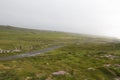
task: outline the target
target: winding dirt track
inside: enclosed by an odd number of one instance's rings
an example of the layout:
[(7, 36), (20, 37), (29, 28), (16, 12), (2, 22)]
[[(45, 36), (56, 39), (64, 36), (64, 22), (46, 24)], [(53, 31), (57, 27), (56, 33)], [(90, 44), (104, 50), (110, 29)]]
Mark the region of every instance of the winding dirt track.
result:
[(61, 47), (64, 47), (62, 46), (54, 46), (52, 47), (51, 47), (40, 50), (32, 52), (21, 54), (19, 54), (11, 56), (0, 57), (0, 59), (1, 61), (8, 60), (16, 59), (21, 58), (34, 56), (44, 53), (57, 49)]

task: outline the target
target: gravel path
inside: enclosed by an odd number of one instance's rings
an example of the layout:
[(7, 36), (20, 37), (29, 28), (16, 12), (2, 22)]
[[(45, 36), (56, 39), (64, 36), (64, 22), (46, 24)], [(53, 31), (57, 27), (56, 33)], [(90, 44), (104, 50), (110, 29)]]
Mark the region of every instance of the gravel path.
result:
[(11, 56), (0, 57), (0, 59), (1, 61), (8, 60), (16, 59), (21, 58), (34, 56), (39, 55), (39, 54), (48, 52), (58, 48), (62, 47), (64, 46), (55, 46), (51, 47), (40, 50), (32, 52), (21, 54), (19, 54)]

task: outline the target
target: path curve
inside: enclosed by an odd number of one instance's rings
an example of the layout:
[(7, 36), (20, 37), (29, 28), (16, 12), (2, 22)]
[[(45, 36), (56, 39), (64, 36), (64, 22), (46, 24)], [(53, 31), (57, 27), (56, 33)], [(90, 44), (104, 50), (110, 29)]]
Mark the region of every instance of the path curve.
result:
[(51, 47), (40, 50), (32, 52), (25, 53), (23, 54), (19, 54), (11, 56), (0, 57), (0, 59), (1, 61), (8, 60), (16, 59), (21, 58), (34, 56), (44, 53), (57, 49), (61, 47), (64, 47), (62, 46), (55, 46)]

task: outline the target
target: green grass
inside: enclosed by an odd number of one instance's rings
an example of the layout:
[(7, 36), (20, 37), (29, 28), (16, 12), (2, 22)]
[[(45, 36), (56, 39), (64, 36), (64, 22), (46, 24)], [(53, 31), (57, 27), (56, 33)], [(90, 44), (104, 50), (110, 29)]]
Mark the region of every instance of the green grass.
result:
[[(120, 43), (115, 43), (110, 39), (99, 38), (95, 38), (87, 36), (70, 33), (55, 32), (47, 31), (42, 31), (23, 29), (15, 28), (11, 27), (9, 30), (9, 27), (1, 27), (0, 35), (2, 35), (2, 37), (0, 40), (0, 48), (5, 49), (12, 49), (15, 47), (19, 47), (21, 44), (23, 52), (34, 51), (32, 50), (42, 49), (41, 46), (48, 47), (49, 45), (47, 44), (52, 44), (49, 46), (56, 45), (65, 44), (67, 45), (63, 47), (50, 52), (33, 57), (18, 59), (16, 59), (8, 61), (0, 61), (0, 80), (114, 80), (114, 78), (120, 77), (120, 67), (115, 65), (120, 65)], [(65, 71), (70, 74), (56, 76), (52, 75), (52, 73), (57, 71), (61, 71), (61, 70)], [(35, 49), (31, 50), (30, 51), (28, 47), (32, 45), (36, 46)], [(13, 55), (13, 53), (9, 53), (11, 54), (9, 54), (3, 56)], [(110, 55), (113, 57), (106, 57), (106, 55)], [(104, 65), (109, 64), (111, 65), (108, 67)], [(13, 43), (17, 43), (13, 45), (12, 46)], [(3, 55), (0, 54), (2, 57)]]
[[(108, 50), (113, 47), (109, 46), (107, 49), (105, 44), (98, 47), (95, 47), (96, 44), (82, 45), (77, 45), (73, 44), (68, 46), (67, 46), (53, 51), (45, 54), (40, 55), (35, 57), (20, 59), (8, 61), (1, 61), (0, 64), (0, 72), (1, 70), (0, 76), (4, 79), (8, 78), (10, 80), (16, 79), (19, 80), (24, 80), (28, 77), (32, 78), (30, 79), (33, 80), (44, 80), (50, 77), (53, 80), (84, 80), (86, 79), (91, 80), (114, 80), (114, 78), (119, 77), (120, 71), (119, 73), (120, 68), (113, 65), (118, 64), (120, 63), (120, 54), (118, 53), (119, 49), (114, 49), (114, 53), (113, 54), (113, 50)], [(51, 74), (56, 71), (61, 71), (59, 70), (63, 70), (69, 73), (68, 75), (60, 76), (52, 76)], [(109, 58), (105, 58), (99, 57), (106, 54), (111, 54), (118, 57), (113, 60)], [(110, 64), (113, 66), (108, 67), (104, 67), (105, 64)], [(88, 68), (93, 68), (96, 70), (88, 70)], [(88, 46), (91, 46), (90, 50), (89, 48), (88, 50)], [(2, 75), (8, 75), (8, 77), (4, 76)], [(103, 53), (101, 52), (102, 50), (103, 52)], [(117, 68), (117, 70), (114, 69)], [(108, 70), (109, 68), (110, 70), (110, 71)], [(106, 48), (105, 50), (103, 49)], [(94, 49), (95, 48), (97, 49)]]

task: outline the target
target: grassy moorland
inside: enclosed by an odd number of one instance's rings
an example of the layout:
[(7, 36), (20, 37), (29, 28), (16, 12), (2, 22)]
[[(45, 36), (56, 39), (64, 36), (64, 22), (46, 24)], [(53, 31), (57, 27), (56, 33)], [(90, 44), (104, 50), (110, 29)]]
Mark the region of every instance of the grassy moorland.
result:
[[(0, 80), (119, 80), (120, 78), (120, 43), (118, 42), (113, 42), (116, 40), (112, 39), (98, 38), (90, 36), (85, 35), (81, 35), (69, 33), (56, 32), (46, 31), (42, 31), (23, 29), (6, 26), (0, 28), (0, 37), (1, 35), (0, 42), (0, 48), (5, 50), (17, 48), (23, 51), (18, 53), (26, 52), (41, 49), (50, 46), (57, 45), (66, 44), (64, 47), (54, 50), (50, 52), (33, 57), (19, 59), (15, 59), (8, 61), (0, 61)], [(58, 71), (63, 71), (66, 73), (63, 75), (53, 75), (53, 73)], [(16, 54), (19, 54), (17, 53), (9, 53), (5, 54), (4, 55), (5, 56)], [(33, 49), (28, 48), (32, 45)], [(0, 54), (2, 57), (3, 55), (3, 54)]]
[[(5, 54), (1, 54), (0, 56), (4, 56), (16, 54), (27, 52), (32, 52), (30, 51), (39, 50), (50, 46), (59, 45), (68, 44), (77, 43), (92, 42), (96, 43), (95, 42), (99, 43), (97, 42), (103, 42), (103, 43), (107, 41), (108, 43), (108, 41), (108, 39), (100, 38), (91, 38), (90, 36), (86, 35), (75, 34), (62, 32), (51, 31), (39, 30), (26, 29), (22, 28), (18, 28), (10, 26), (0, 26), (0, 50), (7, 51), (8, 51), (9, 54), (6, 54), (8, 52), (2, 52), (5, 53)], [(18, 50), (18, 53), (17, 51), (15, 52), (14, 50)], [(109, 40), (110, 41), (111, 41), (113, 40)]]
[(20, 51), (18, 52), (12, 52), (12, 51), (8, 54), (4, 53), (6, 54), (1, 54), (0, 56), (3, 56), (16, 54), (21, 53), (28, 52), (41, 49), (51, 46), (55, 45), (59, 45), (67, 43), (69, 43), (77, 38), (76, 37), (75, 35), (70, 35), (70, 33), (65, 33), (52, 31), (36, 30), (27, 29), (19, 28), (8, 26), (0, 26), (0, 49), (4, 51), (5, 50), (16, 50), (16, 49)]

